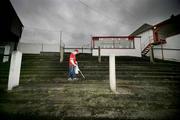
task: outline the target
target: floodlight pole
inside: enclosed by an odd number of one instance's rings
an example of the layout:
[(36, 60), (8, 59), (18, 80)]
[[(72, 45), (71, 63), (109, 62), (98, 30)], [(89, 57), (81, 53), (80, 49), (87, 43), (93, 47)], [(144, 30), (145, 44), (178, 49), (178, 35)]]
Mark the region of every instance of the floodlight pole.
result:
[(60, 31), (60, 62), (63, 62), (63, 54), (64, 50), (63, 52), (62, 41), (62, 31)]

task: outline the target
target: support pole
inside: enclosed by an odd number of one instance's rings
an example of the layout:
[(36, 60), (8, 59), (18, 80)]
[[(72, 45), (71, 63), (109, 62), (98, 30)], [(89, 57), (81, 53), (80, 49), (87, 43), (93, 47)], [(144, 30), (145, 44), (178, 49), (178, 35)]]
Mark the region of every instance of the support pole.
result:
[(20, 71), (21, 67), (22, 53), (19, 51), (13, 51), (12, 53), (10, 67), (9, 75), (8, 86), (8, 90), (12, 90), (13, 88), (14, 87), (19, 85)]
[(114, 92), (116, 93), (116, 75), (115, 62), (115, 55), (110, 55), (109, 58), (109, 75), (110, 79), (109, 77), (110, 81), (110, 89)]
[(162, 56), (162, 60), (164, 60), (164, 56), (163, 49), (162, 39), (161, 41), (161, 50)]
[(63, 54), (64, 51), (62, 45), (62, 31), (60, 31), (60, 62), (63, 62), (63, 58), (64, 52)]
[(101, 50), (99, 45), (98, 50), (98, 62), (101, 63)]
[(43, 57), (43, 51), (44, 47), (43, 49), (43, 44), (42, 42), (42, 47), (41, 54)]
[(63, 62), (64, 54), (64, 47), (61, 47), (60, 54), (60, 62), (62, 63)]
[(93, 44), (92, 35), (90, 35), (91, 37), (90, 41), (91, 53), (92, 55), (93, 48)]
[(153, 45), (151, 45), (150, 50), (150, 63), (154, 63), (154, 56)]

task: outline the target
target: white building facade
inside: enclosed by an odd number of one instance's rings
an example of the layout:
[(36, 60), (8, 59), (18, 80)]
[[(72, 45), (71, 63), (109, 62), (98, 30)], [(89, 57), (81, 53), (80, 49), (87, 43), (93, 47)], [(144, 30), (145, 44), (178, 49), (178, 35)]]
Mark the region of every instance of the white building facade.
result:
[(154, 59), (155, 58), (166, 60), (175, 61), (180, 62), (180, 25), (179, 23), (180, 19), (180, 15), (176, 15), (178, 16), (170, 16), (172, 17), (158, 24), (153, 26), (148, 24), (145, 24), (143, 25), (131, 34), (132, 35), (136, 35), (141, 37), (141, 51), (142, 55), (144, 55), (149, 56), (150, 55), (149, 51), (151, 46), (153, 46)]
[(168, 43), (162, 45), (162, 49), (161, 50), (161, 45), (154, 46), (154, 57), (156, 58), (168, 60), (172, 61), (176, 61), (180, 62), (180, 34), (179, 34), (177, 35), (176, 35), (166, 38), (166, 42)]

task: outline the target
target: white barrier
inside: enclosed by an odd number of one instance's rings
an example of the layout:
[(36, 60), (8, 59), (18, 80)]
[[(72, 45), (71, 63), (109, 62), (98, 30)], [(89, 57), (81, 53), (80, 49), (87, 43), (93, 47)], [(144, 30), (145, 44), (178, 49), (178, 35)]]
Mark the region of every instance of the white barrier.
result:
[(116, 75), (115, 62), (115, 55), (110, 55), (109, 58), (109, 74), (110, 88), (111, 90), (116, 93)]
[(12, 90), (13, 88), (14, 87), (19, 85), (20, 73), (21, 66), (22, 54), (20, 51), (13, 51), (12, 53), (10, 67), (9, 75), (8, 86), (8, 90)]

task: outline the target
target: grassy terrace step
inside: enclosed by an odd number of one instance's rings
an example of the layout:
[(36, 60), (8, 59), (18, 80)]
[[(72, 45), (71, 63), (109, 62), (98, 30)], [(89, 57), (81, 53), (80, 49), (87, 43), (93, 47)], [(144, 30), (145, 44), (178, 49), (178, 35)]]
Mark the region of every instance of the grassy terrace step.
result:
[[(149, 71), (154, 70), (169, 71), (174, 71), (172, 70), (179, 71), (180, 69), (174, 66), (175, 67), (157, 67), (153, 66), (155, 67), (140, 66), (119, 66), (115, 68), (117, 69), (115, 70), (129, 70), (127, 71), (136, 70), (151, 70)], [(54, 70), (52, 69), (57, 70), (68, 70), (68, 66), (25, 66), (27, 67), (23, 66), (22, 65), (22, 70), (34, 70), (32, 69), (39, 70)], [(109, 66), (80, 66), (79, 65), (80, 69), (89, 70), (87, 69), (92, 70), (108, 70), (109, 68)]]
[[(156, 60), (157, 62), (153, 64), (149, 63), (149, 59), (145, 58), (133, 57), (116, 57), (116, 75), (118, 79), (130, 80), (137, 79), (141, 79), (139, 80), (146, 79), (162, 79), (162, 80), (166, 79), (175, 80), (179, 79), (180, 68), (180, 64), (179, 63), (166, 61)], [(69, 54), (65, 54), (65, 60), (67, 60), (62, 63), (59, 63), (59, 54), (54, 55), (49, 53), (46, 55), (23, 55), (23, 59), (21, 71), (21, 79), (25, 80), (26, 79), (30, 80), (33, 79), (44, 79), (46, 82), (46, 79), (52, 79), (61, 78), (66, 79), (67, 77), (68, 65), (68, 60)], [(79, 60), (79, 66), (88, 80), (90, 79), (94, 79), (98, 80), (103, 79), (109, 79), (109, 68), (108, 57), (102, 57), (102, 62), (100, 63), (97, 62), (97, 57), (93, 57), (89, 54), (81, 54), (77, 56)]]
[(96, 84), (87, 83), (83, 82), (72, 82), (57, 84), (58, 83), (50, 84), (30, 84), (22, 85), (9, 92), (5, 94), (0, 97), (0, 111), (4, 116), (9, 114), (10, 116), (14, 115), (13, 117), (17, 119), (18, 117), (22, 118), (27, 116), (31, 118), (34, 116), (38, 117), (36, 119), (42, 118), (47, 119), (65, 119), (69, 120), (74, 119), (86, 119), (90, 120), (95, 119), (155, 119), (178, 119), (179, 109), (179, 101), (180, 95), (179, 84), (177, 86), (178, 81), (139, 81), (121, 81), (117, 84), (118, 88), (117, 89), (119, 93), (115, 94), (108, 90), (109, 86), (108, 81), (99, 82), (99, 84), (95, 83), (98, 81), (90, 80)]
[[(121, 77), (117, 77), (117, 79), (123, 80), (127, 81), (125, 80), (130, 80), (135, 81), (133, 80), (137, 81), (135, 80), (139, 81), (148, 80), (146, 81), (150, 80), (157, 81), (161, 80), (164, 81), (170, 80), (171, 81), (179, 80), (180, 78), (180, 76), (162, 76), (164, 77), (160, 76), (128, 76), (130, 77), (124, 76), (119, 76)], [(25, 82), (34, 83), (57, 83), (62, 81), (60, 80), (59, 79), (59, 78), (64, 79), (68, 80), (67, 79), (67, 76), (56, 77), (55, 75), (55, 77), (49, 76), (35, 77), (37, 76), (33, 77), (28, 77), (28, 76), (26, 77), (22, 77), (20, 81), (20, 83), (27, 83)], [(100, 81), (107, 80), (107, 81), (109, 80), (109, 76), (100, 76), (92, 77), (94, 76), (89, 76), (89, 77), (85, 79), (88, 81), (92, 79)], [(81, 80), (84, 80), (82, 79), (84, 78), (80, 77)]]
[[(163, 70), (162, 71), (160, 70), (156, 71), (152, 70), (148, 71), (149, 70), (143, 70), (145, 71), (139, 70), (136, 71), (132, 70), (124, 70), (126, 71), (120, 70), (116, 70), (116, 73), (119, 74), (157, 74), (164, 75), (162, 74), (171, 75), (176, 75), (180, 73), (180, 71), (175, 71), (165, 70), (167, 71)], [(50, 69), (48, 70), (40, 70), (42, 71), (36, 70), (23, 70), (21, 73), (21, 75), (28, 74), (53, 74), (53, 73), (58, 74), (64, 74), (68, 72), (67, 68), (66, 70), (60, 70)], [(109, 70), (99, 69), (97, 70), (81, 69), (83, 73), (90, 74), (96, 73), (97, 74), (108, 74), (109, 72)]]
[[(145, 75), (178, 75), (179, 73), (179, 71), (152, 71), (154, 70), (150, 71), (132, 71), (134, 70), (128, 71), (116, 70), (116, 74), (121, 75), (138, 75), (136, 74)], [(36, 71), (36, 74), (41, 74), (39, 75), (48, 74), (56, 75), (61, 74), (65, 74), (69, 71), (67, 70), (55, 70), (57, 71), (51, 70), (53, 71), (49, 70), (40, 70), (42, 71), (34, 70), (26, 70), (28, 71), (23, 71), (22, 70), (21, 75), (29, 74), (30, 75), (35, 74)], [(102, 75), (105, 74), (109, 74), (109, 70), (99, 71), (99, 69), (97, 70), (92, 71), (83, 69), (80, 70), (83, 70), (84, 75), (85, 74), (91, 74), (89, 75), (96, 74)], [(8, 75), (8, 72), (7, 72), (2, 75)]]
[(7, 88), (8, 79), (9, 73), (9, 66), (10, 66), (9, 62), (5, 62), (7, 63), (0, 63), (0, 95), (2, 91), (3, 93)]
[[(127, 72), (125, 71), (129, 72), (137, 70), (136, 72), (142, 72), (140, 71), (149, 72), (173, 72), (177, 73), (176, 72), (178, 73), (180, 70), (175, 68), (164, 69), (160, 68), (162, 69), (158, 68), (150, 69), (147, 68), (147, 69), (136, 68), (138, 69), (133, 68), (135, 69), (122, 68), (119, 68), (115, 70), (118, 71), (122, 71)], [(55, 71), (53, 72), (60, 71), (68, 71), (68, 70), (67, 66), (66, 68), (55, 68), (51, 67), (47, 68), (46, 67), (42, 68), (27, 68), (29, 69), (23, 68), (20, 70), (25, 71), (30, 71), (30, 72), (34, 70), (35, 71)], [(99, 68), (101, 67), (94, 68), (90, 67), (92, 68), (84, 68), (80, 67), (81, 70), (85, 72), (88, 71), (109, 71), (109, 69), (107, 68)]]
[[(70, 81), (66, 80), (68, 79), (64, 79), (60, 78), (62, 79), (56, 78), (58, 79), (50, 79), (45, 81), (47, 82), (40, 82), (40, 83), (36, 81), (38, 83), (31, 82), (34, 80), (30, 81), (32, 80), (21, 80), (20, 82), (20, 86), (18, 87), (21, 87), (21, 85), (29, 87), (33, 87), (34, 85), (36, 86), (47, 87), (45, 86), (53, 87), (54, 84), (60, 85), (73, 84), (99, 84), (101, 86), (105, 85), (103, 84), (109, 85), (109, 80), (84, 80)], [(116, 80), (117, 85), (122, 86), (127, 86), (128, 88), (128, 85), (133, 86), (131, 85), (136, 86), (141, 85), (145, 87), (146, 86), (172, 86), (170, 87), (175, 86), (180, 86), (180, 81), (176, 80), (166, 80), (168, 79), (162, 80), (149, 80), (145, 79), (139, 80), (127, 80), (117, 79), (117, 82)], [(39, 81), (44, 81), (44, 79), (39, 79)], [(24, 82), (21, 82), (22, 81)]]
[[(170, 70), (168, 71), (175, 70), (180, 70), (180, 67), (176, 66), (144, 66), (146, 65), (142, 66), (134, 65), (129, 66), (131, 65), (126, 66), (116, 65), (116, 69), (119, 70), (133, 70), (135, 69), (140, 70), (138, 69), (145, 70), (163, 70), (163, 69), (167, 71)], [(28, 69), (26, 70), (31, 69), (48, 69), (46, 70), (50, 69), (54, 69), (59, 70), (63, 69), (65, 70), (69, 68), (69, 66), (67, 65), (57, 65), (59, 64), (55, 65), (49, 65), (45, 64), (47, 65), (31, 65), (25, 66), (23, 65), (22, 64), (21, 69), (25, 69), (23, 70)], [(98, 69), (96, 70), (101, 69), (109, 69), (109, 66), (107, 65), (99, 65), (94, 64), (90, 65), (79, 65), (79, 68), (88, 70), (89, 69), (93, 69), (95, 70)], [(0, 71), (4, 71), (5, 70), (0, 70)]]
[[(59, 59), (59, 53), (56, 55), (51, 54), (45, 55), (37, 55), (23, 54), (23, 58), (26, 59), (26, 58), (28, 59), (33, 57), (34, 59), (38, 58), (36, 59), (45, 58), (45, 59), (50, 58), (48, 59), (54, 58)], [(149, 58), (145, 58), (133, 57), (123, 56), (121, 57), (116, 57), (116, 60), (119, 61), (124, 61), (122, 62), (127, 61), (149, 61)], [(89, 59), (96, 59), (98, 58), (94, 56), (93, 58), (91, 55), (92, 54), (81, 54), (77, 55), (77, 58), (80, 59), (85, 59), (86, 61), (87, 57)], [(160, 59), (155, 59), (155, 61), (160, 62), (158, 61), (165, 63), (176, 63), (174, 62), (168, 61), (158, 60)], [(107, 61), (108, 59), (108, 57), (102, 57), (102, 61), (103, 60)], [(68, 59), (69, 55), (70, 54), (65, 54), (64, 58), (67, 59)]]
[[(161, 66), (161, 65), (163, 66), (168, 65), (166, 66), (171, 66), (175, 65), (180, 66), (180, 63), (168, 63), (158, 62), (152, 63), (148, 62), (134, 61), (135, 62), (129, 61), (120, 62), (122, 61), (116, 61), (116, 64), (119, 65), (130, 65), (128, 64), (137, 65), (144, 65), (153, 66), (157, 65)], [(60, 63), (58, 58), (58, 60), (50, 60), (42, 59), (44, 60), (39, 59), (35, 60), (32, 58), (29, 60), (21, 60), (23, 61), (22, 64), (27, 65), (28, 63), (35, 64), (57, 64), (64, 65), (68, 64), (68, 61), (63, 61), (63, 63)], [(92, 63), (100, 65), (105, 65), (109, 63), (109, 61), (103, 61), (100, 63), (97, 62), (99, 61), (93, 61), (88, 59), (84, 61), (80, 60), (78, 60), (79, 64), (83, 64), (83, 65)], [(89, 61), (91, 62), (88, 62)]]
[[(117, 79), (126, 80), (144, 80), (142, 79), (150, 80), (154, 79), (155, 80), (179, 80), (180, 78), (180, 76), (117, 76)], [(53, 78), (54, 79), (60, 78), (67, 79), (67, 76), (30, 76), (32, 77), (28, 76), (23, 76), (22, 78), (21, 76), (21, 81), (23, 80), (27, 81), (25, 80), (33, 80), (34, 82), (38, 82), (39, 78), (41, 80), (42, 78), (45, 82), (46, 81), (50, 79), (50, 82)], [(103, 79), (108, 80), (109, 78), (109, 76), (99, 76), (93, 77), (95, 76), (86, 76), (87, 81), (88, 80), (92, 79), (99, 80), (103, 80), (101, 79), (105, 80)]]
[[(86, 77), (86, 81), (82, 79), (77, 81), (67, 81), (68, 61), (69, 54), (65, 54), (65, 61), (63, 63), (59, 63), (59, 53), (55, 53), (51, 54), (47, 53), (42, 55), (23, 55), (20, 78), (20, 85), (11, 91), (7, 92), (0, 92), (0, 112), (1, 118), (5, 117), (7, 119), (15, 119), (19, 120), (24, 118), (33, 120), (38, 119), (64, 119), (70, 120), (73, 119), (87, 120), (98, 119), (170, 119), (179, 119), (180, 109), (180, 88), (180, 63), (157, 60), (156, 64), (150, 64), (148, 58), (126, 57), (116, 57), (117, 94), (112, 93), (109, 89), (109, 68), (108, 57), (102, 57), (102, 63), (97, 63), (98, 57), (93, 57), (89, 54), (81, 54), (77, 56), (80, 68)], [(6, 77), (7, 71), (3, 71), (0, 67), (1, 82), (5, 81)]]
[[(163, 72), (159, 73), (161, 72), (133, 72), (129, 73), (131, 72), (126, 72), (116, 71), (116, 75), (122, 76), (121, 75), (125, 76), (130, 75), (140, 75), (144, 76), (148, 75), (157, 76), (177, 76), (180, 74), (176, 72), (177, 73), (172, 73), (168, 72), (170, 73)], [(48, 75), (52, 75), (50, 76), (57, 75), (61, 75), (59, 76), (67, 74), (68, 71), (56, 72), (47, 72), (49, 71), (45, 72), (39, 71), (40, 72), (33, 71), (37, 73), (36, 74), (32, 72), (23, 72), (22, 71), (21, 76), (24, 76), (29, 75), (29, 76), (33, 75), (37, 75), (41, 76), (46, 75), (44, 76)], [(102, 72), (104, 71), (98, 72), (100, 71), (89, 71), (91, 72), (86, 71), (82, 73), (90, 76), (93, 75), (91, 76), (97, 75), (98, 77), (98, 75), (102, 76), (105, 75), (109, 75), (109, 72), (108, 71)], [(0, 75), (2, 76), (6, 76), (9, 74), (2, 74), (4, 75)]]
[[(174, 74), (160, 74), (162, 75), (156, 74), (142, 74), (138, 73), (134, 74), (129, 74), (117, 73), (116, 76), (118, 78), (127, 77), (127, 79), (130, 78), (143, 78), (145, 77), (150, 78), (152, 76), (154, 79), (155, 77), (160, 79), (161, 77), (164, 78), (179, 78), (180, 75), (178, 73)], [(50, 77), (54, 78), (57, 77), (64, 77), (62, 78), (66, 77), (65, 78), (68, 76), (68, 72), (63, 72), (65, 73), (58, 73), (60, 74), (56, 73), (58, 74), (52, 73), (53, 74), (46, 73), (32, 74), (34, 73), (28, 74), (22, 74), (20, 75), (22, 79), (23, 78), (32, 78), (39, 77), (43, 78)], [(109, 80), (109, 75), (108, 73), (104, 74), (94, 73), (87, 73), (85, 72), (83, 73), (84, 75), (87, 79), (91, 78), (95, 78), (94, 79), (102, 77), (103, 78), (108, 78)], [(6, 76), (4, 75), (2, 75), (1, 78), (6, 78)], [(80, 73), (79, 76), (81, 77)]]

